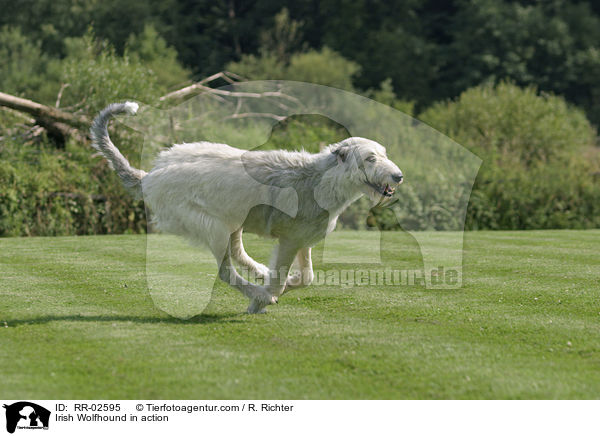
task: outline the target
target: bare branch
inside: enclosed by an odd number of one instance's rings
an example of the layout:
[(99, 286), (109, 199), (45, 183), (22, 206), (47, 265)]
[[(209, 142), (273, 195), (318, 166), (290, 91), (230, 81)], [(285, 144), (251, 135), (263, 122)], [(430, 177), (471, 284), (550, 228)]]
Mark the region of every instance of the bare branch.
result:
[(62, 85), (61, 83), (61, 87), (58, 93), (55, 105), (55, 108), (59, 108), (63, 92), (70, 84), (66, 83), (68, 84), (63, 83)]
[(86, 117), (82, 115), (75, 115), (71, 113), (26, 99), (7, 94), (0, 92), (0, 105), (32, 116), (37, 124), (45, 128), (50, 134), (63, 140), (70, 136), (74, 136), (78, 139), (82, 139), (86, 136), (80, 132), (87, 132), (91, 121)]
[(282, 121), (286, 119), (286, 116), (281, 116), (269, 113), (263, 113), (251, 112), (249, 113), (241, 113), (233, 114), (229, 116), (225, 117), (225, 119), (231, 119), (254, 118), (268, 118), (273, 119), (278, 121)]
[[(267, 118), (279, 121), (284, 120), (286, 116), (273, 113), (248, 111), (243, 113), (244, 99), (267, 99), (274, 109), (289, 113), (292, 106), (302, 106), (301, 102), (295, 97), (285, 94), (280, 85), (275, 91), (251, 92), (212, 88), (208, 85), (218, 80), (222, 80), (233, 85), (245, 79), (228, 71), (223, 71), (205, 78), (198, 82), (162, 96), (159, 100), (163, 102), (174, 103), (187, 97), (202, 93), (206, 93), (218, 101), (225, 102), (229, 98), (237, 99), (235, 111), (228, 119), (256, 118)], [(0, 107), (7, 110), (15, 111), (30, 124), (34, 123), (42, 127), (51, 135), (63, 140), (70, 136), (74, 136), (80, 140), (85, 140), (91, 121), (87, 116), (74, 111), (85, 103), (85, 99), (71, 107), (59, 109), (63, 93), (70, 84), (62, 84), (57, 96), (55, 107), (48, 106), (26, 99), (0, 92)], [(177, 126), (173, 126), (173, 131), (177, 130)], [(35, 130), (35, 134), (39, 134), (39, 130)]]
[(271, 97), (284, 99), (294, 103), (300, 105), (300, 101), (294, 97), (288, 95), (280, 91), (253, 92), (233, 91), (211, 88), (205, 85), (219, 78), (226, 80), (231, 84), (236, 83), (229, 77), (232, 76), (237, 79), (241, 79), (241, 77), (229, 72), (219, 72), (198, 82), (167, 94), (161, 97), (159, 101), (173, 101), (182, 99), (194, 95), (205, 92), (210, 94), (228, 97), (251, 98), (260, 98)]
[(231, 72), (227, 71), (223, 71), (223, 74), (238, 82), (242, 81), (246, 81), (247, 79), (241, 76)]
[(219, 78), (222, 79), (231, 84), (235, 83), (236, 81), (229, 77), (229, 75), (225, 72), (218, 72), (198, 82), (204, 84), (212, 82)]
[(234, 114), (238, 114), (239, 113), (241, 109), (243, 99), (239, 98), (237, 100), (236, 108)]
[[(4, 106), (22, 112), (30, 114), (39, 122), (45, 120), (49, 120), (46, 122), (60, 123), (78, 129), (88, 129), (91, 121), (86, 117), (81, 115), (77, 116), (76, 115), (29, 100), (0, 92), (0, 106)], [(39, 123), (44, 127), (44, 123)]]

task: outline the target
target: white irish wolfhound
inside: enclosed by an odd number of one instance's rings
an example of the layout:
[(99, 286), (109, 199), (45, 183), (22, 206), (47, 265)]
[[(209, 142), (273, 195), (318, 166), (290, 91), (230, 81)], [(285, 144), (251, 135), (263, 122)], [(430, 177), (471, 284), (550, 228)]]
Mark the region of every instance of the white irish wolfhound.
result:
[[(152, 170), (148, 173), (132, 167), (110, 140), (106, 126), (113, 115), (124, 113), (134, 115), (139, 107), (135, 102), (108, 105), (94, 120), (91, 129), (93, 145), (107, 159), (129, 191), (145, 200), (159, 229), (206, 245), (212, 252), (219, 267), (219, 277), (250, 298), (249, 313), (262, 313), (269, 304), (277, 303), (279, 296), (288, 289), (308, 285), (313, 279), (311, 247), (333, 230), (339, 215), (354, 201), (366, 193), (374, 204), (387, 202), (403, 179), (401, 170), (387, 158), (385, 148), (376, 142), (364, 138), (352, 137), (329, 146), (319, 153), (276, 151), (247, 151), (220, 144), (205, 142), (175, 145), (159, 154)], [(277, 238), (278, 242), (269, 268), (255, 261), (245, 252), (242, 242), (242, 231)], [(233, 265), (234, 261), (264, 279), (264, 285), (251, 282), (240, 276)], [(287, 276), (293, 267), (297, 277)]]

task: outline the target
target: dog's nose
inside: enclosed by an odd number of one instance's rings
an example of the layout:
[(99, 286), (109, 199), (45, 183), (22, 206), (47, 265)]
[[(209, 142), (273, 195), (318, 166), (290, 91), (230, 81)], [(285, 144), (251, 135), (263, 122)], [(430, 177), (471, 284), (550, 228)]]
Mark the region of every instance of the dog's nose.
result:
[(398, 183), (402, 182), (403, 178), (403, 175), (400, 171), (399, 173), (392, 175), (392, 180), (393, 178), (394, 182)]

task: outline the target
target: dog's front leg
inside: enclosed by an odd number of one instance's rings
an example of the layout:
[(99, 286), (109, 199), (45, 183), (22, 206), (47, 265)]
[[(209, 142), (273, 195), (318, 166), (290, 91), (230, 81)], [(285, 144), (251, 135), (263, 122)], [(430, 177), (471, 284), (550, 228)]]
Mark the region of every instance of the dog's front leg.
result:
[[(276, 303), (278, 297), (282, 294), (285, 288), (287, 277), (292, 263), (298, 250), (298, 246), (290, 241), (280, 239), (279, 245), (276, 248), (271, 263), (269, 277), (265, 279), (265, 287)], [(248, 308), (248, 313), (263, 313), (266, 305), (262, 300), (256, 299), (252, 299)]]
[(284, 291), (290, 269), (298, 251), (299, 247), (294, 243), (287, 240), (281, 239), (271, 263), (270, 279), (267, 288), (270, 294), (278, 298)]
[(298, 251), (285, 285), (284, 293), (290, 290), (307, 286), (311, 284), (314, 278), (314, 275), (311, 256), (311, 247), (304, 247)]

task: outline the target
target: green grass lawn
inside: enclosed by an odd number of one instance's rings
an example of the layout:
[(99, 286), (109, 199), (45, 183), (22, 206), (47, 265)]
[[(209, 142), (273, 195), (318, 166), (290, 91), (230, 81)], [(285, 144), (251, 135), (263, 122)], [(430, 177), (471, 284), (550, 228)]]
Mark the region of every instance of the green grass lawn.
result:
[[(427, 290), (420, 286), (389, 286), (359, 287), (313, 286), (288, 293), (265, 315), (245, 315), (246, 299), (223, 284), (216, 284), (211, 302), (203, 314), (188, 320), (173, 318), (156, 308), (145, 285), (145, 236), (116, 236), (0, 239), (0, 399), (133, 399), (137, 398), (194, 399), (275, 398), (279, 399), (468, 398), (600, 398), (600, 231), (535, 231), (531, 232), (474, 232), (465, 234), (464, 286), (457, 290)], [(418, 266), (421, 257), (412, 237), (401, 233), (385, 233), (382, 256), (398, 260), (400, 266)], [(273, 242), (249, 237), (246, 245), (251, 254), (265, 260)], [(360, 251), (360, 233), (346, 232), (348, 252)], [(325, 268), (316, 249), (315, 268)]]

